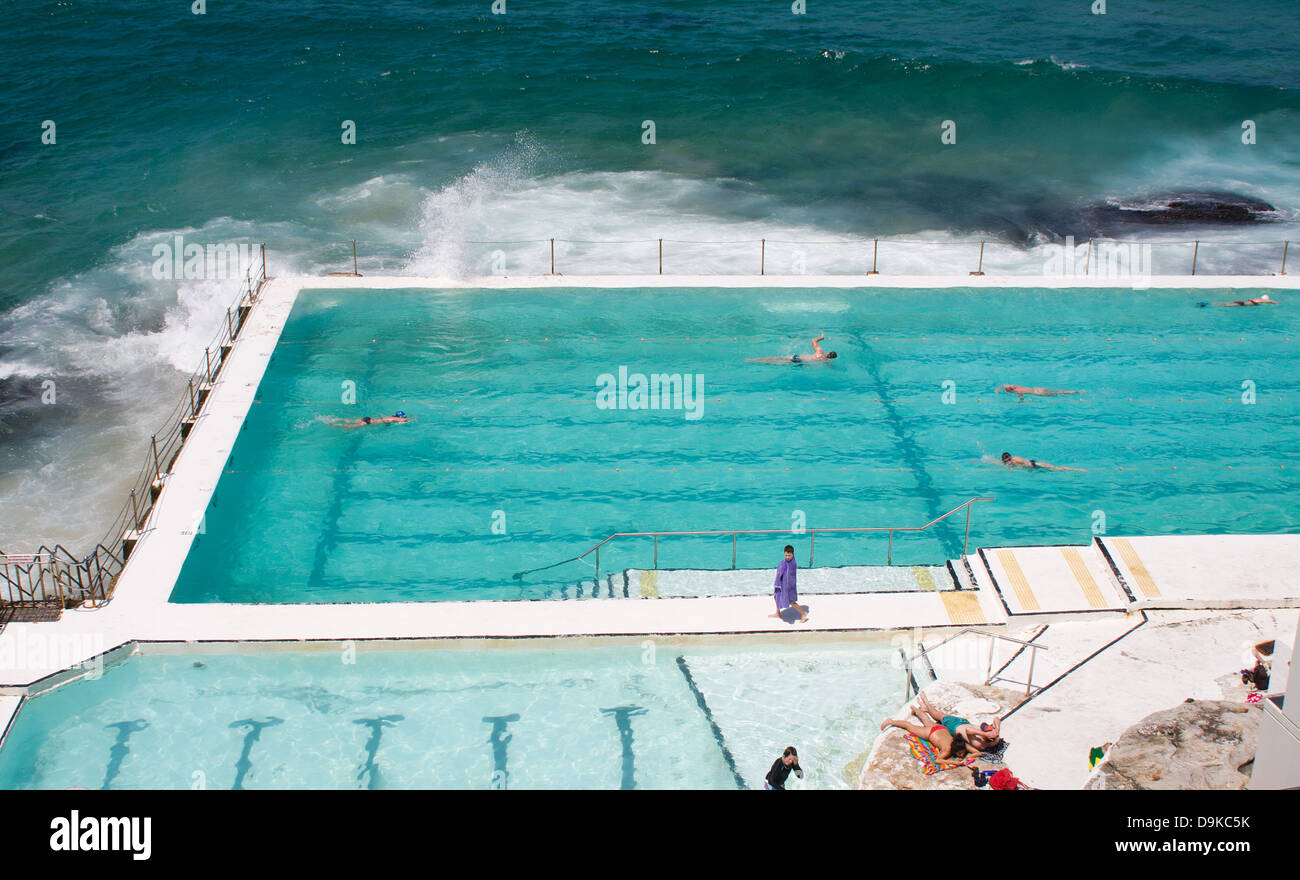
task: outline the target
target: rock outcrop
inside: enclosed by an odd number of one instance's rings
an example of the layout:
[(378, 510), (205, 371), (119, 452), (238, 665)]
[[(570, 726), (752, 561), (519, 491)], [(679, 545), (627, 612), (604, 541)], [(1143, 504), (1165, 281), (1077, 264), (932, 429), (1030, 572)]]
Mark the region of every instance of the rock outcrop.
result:
[(1260, 710), (1241, 700), (1221, 701), (1190, 700), (1175, 707), (1151, 714), (1124, 732), (1089, 778), (1083, 788), (1097, 790), (1133, 789), (1150, 790), (1243, 790), (1248, 785), (1256, 748)]

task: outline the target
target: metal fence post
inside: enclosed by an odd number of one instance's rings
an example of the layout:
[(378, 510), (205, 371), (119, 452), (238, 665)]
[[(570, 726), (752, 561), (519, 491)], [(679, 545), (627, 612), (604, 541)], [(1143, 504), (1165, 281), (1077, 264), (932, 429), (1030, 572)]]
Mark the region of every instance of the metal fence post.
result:
[(979, 276), (983, 276), (982, 267), (982, 260), (985, 242), (982, 240), (980, 243), (980, 247), (978, 265), (976, 271), (970, 273), (970, 275)]
[(555, 241), (552, 237), (550, 240), (550, 248), (551, 274), (555, 275), (555, 258), (554, 245)]
[(760, 266), (760, 275), (765, 275), (765, 239), (761, 239)]
[(1089, 238), (1087, 245), (1087, 249), (1085, 257), (1085, 276), (1090, 274), (1091, 255), (1092, 247), (1092, 238)]
[(657, 533), (654, 537), (654, 569), (657, 570), (657, 559), (658, 537)]
[(1191, 273), (1194, 277), (1196, 273), (1197, 259), (1199, 248), (1199, 240), (1194, 242), (1194, 250)]
[(737, 533), (733, 532), (733, 548), (732, 563), (731, 567), (733, 571), (736, 567), (736, 559), (737, 537)]
[(1289, 246), (1289, 240), (1284, 241), (1284, 249), (1282, 259), (1281, 272), (1278, 274), (1284, 275), (1286, 274), (1285, 267), (1286, 266), (1287, 254)]
[(352, 245), (354, 265), (354, 275), (359, 275), (357, 259), (356, 240), (352, 240)]
[(887, 565), (892, 565), (892, 543), (893, 531), (891, 528), (888, 532)]
[(192, 416), (197, 414), (197, 404), (194, 391), (193, 382), (193, 376), (188, 381), (189, 394), (191, 405), (191, 414)]
[(873, 239), (873, 264), (871, 270), (866, 273), (868, 275), (872, 275), (879, 274), (877, 270), (878, 246), (878, 239)]
[(131, 498), (133, 513), (133, 523), (136, 530), (138, 531), (140, 526), (139, 515), (136, 500), (136, 490), (132, 487), (131, 494)]
[(161, 473), (159, 457), (156, 440), (156, 434), (151, 436), (151, 444), (155, 466), (155, 481), (160, 480)]
[(207, 382), (211, 385), (212, 379), (211, 361), (210, 354), (210, 349), (205, 347), (205, 374)]
[(815, 552), (815, 530), (810, 531), (810, 547), (809, 568), (813, 567)]
[(658, 256), (659, 268), (658, 275), (663, 275), (663, 240), (661, 237), (658, 241)]

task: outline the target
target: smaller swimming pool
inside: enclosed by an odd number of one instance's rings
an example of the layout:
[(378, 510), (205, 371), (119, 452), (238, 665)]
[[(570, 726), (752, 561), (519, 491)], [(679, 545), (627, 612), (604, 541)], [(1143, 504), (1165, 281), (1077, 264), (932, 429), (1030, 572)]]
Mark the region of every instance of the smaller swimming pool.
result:
[(383, 788), (526, 789), (761, 788), (765, 772), (786, 745), (797, 745), (807, 777), (794, 787), (843, 788), (852, 787), (879, 725), (902, 697), (888, 642), (877, 638), (806, 645), (696, 644), (665, 640), (547, 640), (468, 648), (459, 643), (420, 648), (393, 642), (319, 646), (311, 650), (225, 645), (212, 652), (178, 653), (175, 646), (142, 645), (138, 653), (107, 669), (100, 680), (81, 679), (25, 701), (0, 751), (0, 788), (181, 789), (379, 789)]

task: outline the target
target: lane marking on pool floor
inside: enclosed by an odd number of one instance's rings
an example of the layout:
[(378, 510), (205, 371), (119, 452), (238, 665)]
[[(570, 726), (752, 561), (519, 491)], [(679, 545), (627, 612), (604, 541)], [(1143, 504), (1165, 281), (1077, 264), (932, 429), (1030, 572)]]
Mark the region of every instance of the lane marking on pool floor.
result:
[(1017, 600), (1023, 611), (1037, 611), (1041, 610), (1039, 603), (1030, 586), (1013, 552), (1007, 549), (997, 549), (996, 555), (1005, 572), (1012, 586)]
[(1162, 594), (1156, 585), (1148, 570), (1132, 546), (1129, 540), (1125, 538), (1116, 538), (1111, 541), (1117, 549), (1125, 565), (1133, 576), (1137, 584), (1146, 598), (1161, 598)]

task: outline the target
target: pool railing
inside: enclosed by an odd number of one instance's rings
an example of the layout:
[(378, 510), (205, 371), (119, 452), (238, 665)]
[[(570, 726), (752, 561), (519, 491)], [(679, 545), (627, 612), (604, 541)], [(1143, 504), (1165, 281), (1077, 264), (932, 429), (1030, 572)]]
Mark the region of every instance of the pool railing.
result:
[[(772, 266), (797, 255), (802, 269), (782, 274), (883, 275), (957, 275), (984, 276), (991, 271), (1014, 275), (1051, 274), (1044, 265), (1038, 272), (1014, 271), (997, 264), (1009, 252), (1023, 257), (1033, 248), (1051, 248), (1052, 261), (1062, 273), (1083, 278), (1113, 278), (1125, 285), (1135, 276), (1207, 274), (1202, 249), (1212, 258), (1225, 249), (1232, 259), (1250, 261), (1250, 271), (1218, 272), (1212, 261), (1208, 274), (1287, 275), (1289, 240), (1254, 241), (1178, 240), (1065, 236), (1063, 240), (1029, 245), (983, 238), (941, 240), (895, 237), (870, 237), (829, 240), (747, 239), (715, 240), (685, 240), (665, 238), (590, 240), (554, 238), (495, 240), (466, 240), (370, 241), (359, 239), (277, 242), (276, 248), (314, 251), (313, 259), (328, 264), (339, 262), (352, 270), (330, 273), (360, 277), (358, 249), (385, 275), (388, 259), (407, 265), (421, 250), (439, 246), (478, 246), (494, 248), (483, 260), (493, 266), (485, 275), (562, 275), (577, 260), (589, 261), (600, 247), (645, 245), (644, 274), (672, 274), (674, 256), (700, 254), (699, 248), (719, 248), (727, 259), (741, 259), (761, 276)], [(928, 245), (947, 258), (946, 268), (936, 269), (928, 258), (925, 271), (915, 271), (916, 245)], [(833, 255), (838, 268), (832, 271), (813, 271), (811, 253)], [(589, 275), (620, 274), (583, 268), (576, 274)], [(684, 274), (730, 274), (726, 272), (692, 269)], [(511, 256), (512, 272), (504, 271), (507, 249)], [(1152, 264), (1159, 255), (1162, 270), (1157, 272)]]
[[(1008, 684), (1025, 685), (1025, 697), (1029, 697), (1033, 689), (1032, 682), (1037, 651), (1049, 649), (1045, 646), (1029, 641), (1024, 641), (1000, 634), (971, 628), (964, 628), (958, 632), (929, 647), (922, 646), (922, 650), (910, 655), (903, 651), (905, 678), (905, 701), (910, 701), (911, 697), (922, 689), (915, 680), (914, 665), (917, 660), (925, 659), (929, 665), (928, 655), (939, 648), (964, 636), (973, 635), (990, 639), (986, 672), (983, 681), (984, 686), (990, 684), (994, 681), (993, 664), (996, 645), (999, 640), (1021, 646), (1007, 666), (1027, 648), (1030, 652), (1029, 666), (1026, 683), (1007, 680)], [(931, 665), (931, 675), (937, 680)]]
[(796, 531), (789, 529), (742, 529), (626, 532), (612, 534), (581, 554), (550, 565), (515, 573), (512, 578), (520, 580), (526, 575), (582, 560), (593, 553), (597, 577), (600, 571), (600, 548), (618, 539), (645, 537), (653, 538), (653, 569), (658, 570), (658, 545), (660, 537), (732, 536), (731, 569), (735, 570), (737, 561), (737, 540), (740, 535), (808, 535), (810, 542), (808, 566), (812, 568), (815, 558), (815, 537), (818, 532), (827, 534), (864, 533), (888, 532), (887, 565), (892, 565), (892, 551), (894, 532), (913, 533), (922, 532), (964, 509), (966, 514), (963, 548), (963, 557), (968, 550), (971, 510), (974, 503), (996, 501), (990, 497), (972, 498), (921, 526), (881, 526), (822, 528), (812, 528)]

